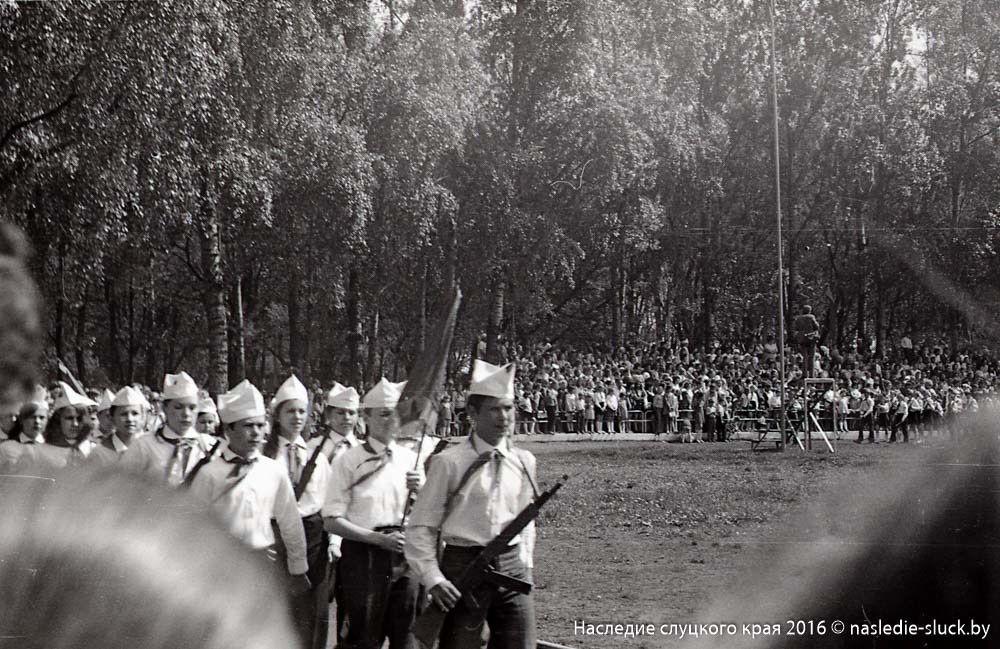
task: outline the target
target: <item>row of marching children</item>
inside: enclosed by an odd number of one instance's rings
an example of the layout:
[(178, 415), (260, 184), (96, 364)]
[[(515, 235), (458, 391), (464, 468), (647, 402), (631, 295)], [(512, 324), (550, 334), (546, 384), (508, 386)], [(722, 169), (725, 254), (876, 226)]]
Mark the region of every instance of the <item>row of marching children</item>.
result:
[[(354, 388), (337, 384), (326, 394), (321, 423), (310, 425), (310, 394), (294, 375), (283, 383), (268, 405), (258, 388), (245, 380), (212, 402), (185, 371), (164, 377), (161, 411), (134, 385), (94, 399), (62, 382), (49, 396), (40, 387), (30, 401), (21, 405), (15, 417), (5, 417), (0, 445), (0, 474), (42, 475), (77, 466), (100, 469), (112, 466), (166, 486), (189, 491), (191, 502), (212, 510), (225, 529), (265, 564), (283, 573), (290, 610), (302, 648), (326, 649), (330, 631), (329, 602), (336, 601), (335, 631), (339, 647), (413, 647), (411, 632), (424, 591), (433, 604), (449, 610), (458, 602), (437, 560), (438, 539), (453, 526), (480, 520), (485, 513), (453, 511), (485, 504), (487, 498), (455, 497), (465, 484), (431, 489), (423, 504), (417, 497), (425, 482), (428, 457), (448, 444), (426, 435), (403, 438), (397, 406), (405, 384), (382, 379), (362, 397)], [(469, 394), (510, 403), (511, 417), (495, 426), (502, 434), (513, 428), (513, 366), (501, 368), (480, 363)], [(509, 519), (532, 498), (520, 476), (504, 494)], [(468, 623), (456, 621), (442, 636), (441, 646), (464, 646), (468, 640)], [(515, 619), (516, 635), (533, 644), (533, 613), (530, 620)], [(534, 457), (506, 446), (523, 469), (527, 460), (534, 472)], [(451, 481), (450, 460), (441, 460), (441, 481)], [(453, 542), (476, 546), (490, 538), (461, 540), (461, 528)], [(412, 509), (422, 522), (416, 532), (407, 529)], [(208, 433), (217, 419), (219, 436)], [(458, 455), (454, 445), (441, 456)], [(489, 437), (489, 425), (484, 418), (481, 427)]]

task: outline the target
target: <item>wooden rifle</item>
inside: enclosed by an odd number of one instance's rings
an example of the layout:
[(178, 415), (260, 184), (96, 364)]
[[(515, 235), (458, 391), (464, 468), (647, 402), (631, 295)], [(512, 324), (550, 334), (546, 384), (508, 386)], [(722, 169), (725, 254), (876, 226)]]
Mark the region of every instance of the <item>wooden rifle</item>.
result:
[[(562, 486), (569, 476), (564, 475), (562, 479), (524, 508), (496, 537), (492, 539), (466, 568), (458, 579), (451, 582), (463, 594), (459, 604), (463, 602), (472, 609), (480, 608), (473, 596), (475, 589), (485, 582), (524, 594), (531, 593), (534, 584), (497, 572), (491, 565), (494, 559), (510, 549), (509, 542), (538, 516), (542, 507)], [(412, 629), (412, 633), (421, 649), (432, 649), (439, 637), (448, 613), (433, 605), (428, 605), (418, 617)]]

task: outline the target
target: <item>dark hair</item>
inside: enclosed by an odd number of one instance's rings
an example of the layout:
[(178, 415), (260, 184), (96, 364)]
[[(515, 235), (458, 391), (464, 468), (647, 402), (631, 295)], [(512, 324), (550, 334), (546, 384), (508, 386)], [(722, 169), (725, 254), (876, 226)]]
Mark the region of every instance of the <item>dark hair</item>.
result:
[(24, 431), (24, 421), (29, 418), (34, 416), (40, 408), (40, 404), (33, 401), (23, 403), (19, 410), (17, 419), (9, 434), (9, 439), (17, 439)]
[[(269, 432), (263, 448), (262, 453), (267, 457), (272, 458), (276, 457), (279, 447), (280, 427), (279, 414), (282, 408), (290, 399), (283, 401), (275, 406), (273, 410), (272, 420)], [(307, 405), (306, 412), (306, 424), (308, 425), (310, 410)]]
[(81, 424), (80, 431), (76, 439), (77, 444), (85, 438), (83, 428), (82, 419), (86, 409), (77, 408), (73, 406), (64, 406), (53, 412), (50, 416), (43, 434), (46, 443), (56, 446), (67, 447), (74, 445), (64, 437), (61, 427), (61, 415), (62, 411), (68, 408), (74, 408), (81, 419)]
[(466, 401), (466, 409), (472, 409), (478, 412), (486, 402), (486, 400), (492, 398), (485, 395), (476, 394), (472, 395), (469, 395)]

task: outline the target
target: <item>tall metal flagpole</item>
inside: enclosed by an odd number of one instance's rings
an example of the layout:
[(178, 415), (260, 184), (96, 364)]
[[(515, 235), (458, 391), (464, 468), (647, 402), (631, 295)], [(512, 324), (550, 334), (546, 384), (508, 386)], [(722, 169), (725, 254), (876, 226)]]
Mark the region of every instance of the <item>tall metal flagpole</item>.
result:
[(774, 168), (777, 232), (778, 288), (778, 322), (780, 395), (780, 416), (779, 421), (780, 441), (778, 446), (781, 451), (785, 451), (786, 427), (785, 388), (785, 336), (784, 313), (784, 291), (782, 246), (782, 222), (781, 205), (779, 127), (777, 93), (775, 8), (774, 0), (768, 0), (770, 27), (770, 40), (773, 126), (774, 156)]

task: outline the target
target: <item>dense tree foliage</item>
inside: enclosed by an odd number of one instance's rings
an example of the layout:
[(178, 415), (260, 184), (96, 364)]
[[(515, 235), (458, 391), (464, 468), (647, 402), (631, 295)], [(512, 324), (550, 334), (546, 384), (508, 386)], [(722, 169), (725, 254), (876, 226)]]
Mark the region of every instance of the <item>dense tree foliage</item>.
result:
[[(266, 384), (293, 370), (311, 381), (369, 381), (381, 374), (399, 375), (423, 346), (430, 318), (457, 282), (465, 292), (455, 353), (466, 354), (484, 336), (490, 358), (502, 357), (507, 342), (561, 341), (619, 349), (637, 339), (752, 342), (776, 327), (776, 252), (769, 65), (769, 12), (765, 0), (347, 0), (178, 0), (140, 3), (0, 0), (0, 218), (23, 225), (35, 247), (33, 266), (47, 303), (52, 362), (59, 357), (89, 382), (156, 381), (163, 372), (186, 367), (215, 392), (245, 376)], [(1000, 179), (1000, 10), (978, 0), (791, 0), (776, 4), (778, 92), (788, 310), (811, 303), (823, 321), (825, 344), (877, 341), (879, 350), (907, 330), (987, 342), (998, 313)]]

